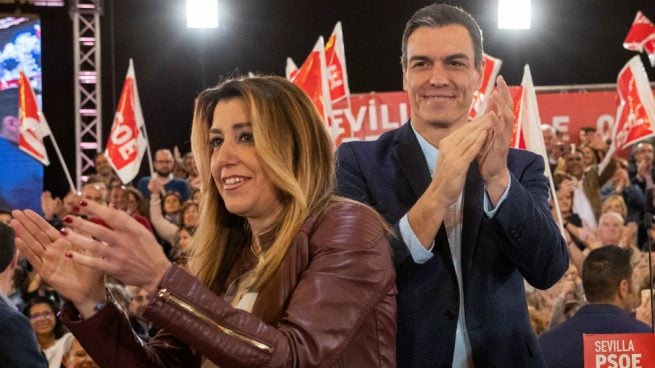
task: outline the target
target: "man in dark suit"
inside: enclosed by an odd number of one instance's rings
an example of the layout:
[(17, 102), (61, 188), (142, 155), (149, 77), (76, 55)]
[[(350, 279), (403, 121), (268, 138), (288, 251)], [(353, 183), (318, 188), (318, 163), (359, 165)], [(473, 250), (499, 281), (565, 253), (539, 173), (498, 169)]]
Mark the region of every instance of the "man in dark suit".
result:
[(0, 348), (0, 367), (47, 367), (48, 363), (40, 350), (35, 334), (29, 321), (23, 314), (19, 312), (10, 300), (6, 296), (11, 287), (13, 273), (18, 261), (18, 256), (14, 241), (14, 231), (7, 225), (0, 222)]
[(643, 322), (639, 321), (629, 314), (639, 305), (640, 297), (632, 281), (631, 251), (613, 245), (598, 248), (589, 253), (583, 264), (582, 281), (588, 304), (579, 309), (573, 317), (541, 335), (539, 339), (548, 368), (571, 368), (584, 366), (583, 343), (583, 334), (640, 333), (646, 333), (651, 332), (651, 328)]
[(509, 150), (513, 119), (511, 95), (503, 79), (498, 77), (498, 90), (490, 97), (488, 113), (468, 123), (468, 115), (474, 93), (482, 83), (483, 58), (481, 32), (473, 17), (459, 8), (434, 4), (415, 13), (405, 28), (402, 51), (403, 83), (411, 104), (411, 122), (383, 135), (376, 142), (353, 142), (342, 144), (338, 149), (337, 180), (339, 194), (372, 205), (392, 224), (396, 236), (392, 241), (397, 273), (398, 297), (397, 367), (541, 367), (544, 363), (536, 338), (530, 327), (524, 290), (524, 279), (537, 288), (551, 287), (568, 268), (568, 256), (565, 243), (552, 219), (547, 201), (548, 189), (542, 157), (526, 151)]

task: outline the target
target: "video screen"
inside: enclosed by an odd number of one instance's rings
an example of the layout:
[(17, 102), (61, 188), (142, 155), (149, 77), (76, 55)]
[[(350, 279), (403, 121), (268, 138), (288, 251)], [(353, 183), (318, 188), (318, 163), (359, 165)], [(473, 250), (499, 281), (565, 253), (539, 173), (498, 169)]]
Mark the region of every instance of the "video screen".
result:
[(42, 164), (18, 148), (19, 131), (18, 92), (19, 73), (22, 69), (29, 79), (37, 97), (37, 102), (41, 107), (42, 97), (41, 30), (39, 18), (35, 15), (18, 15), (0, 14), (0, 171), (0, 209), (31, 209), (41, 213), (40, 198), (43, 188), (43, 168)]

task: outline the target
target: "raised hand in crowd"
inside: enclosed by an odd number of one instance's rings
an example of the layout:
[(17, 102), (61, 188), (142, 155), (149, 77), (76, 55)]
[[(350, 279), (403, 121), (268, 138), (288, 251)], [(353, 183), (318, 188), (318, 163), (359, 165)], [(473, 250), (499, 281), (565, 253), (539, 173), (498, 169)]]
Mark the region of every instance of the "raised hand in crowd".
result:
[(578, 186), (579, 180), (576, 178), (572, 176), (566, 176), (568, 177), (561, 182), (558, 190), (560, 190), (564, 192), (570, 193), (574, 192), (576, 187)]
[(165, 191), (163, 183), (155, 178), (154, 178), (149, 181), (148, 186), (148, 190), (150, 191), (151, 195), (156, 194), (165, 194)]
[(603, 152), (601, 153), (607, 152), (608, 148), (608, 146), (606, 142), (602, 137), (600, 132), (597, 131), (590, 135), (590, 140), (589, 145), (598, 152)]
[(630, 185), (629, 175), (627, 170), (623, 169), (624, 168), (617, 167), (616, 171), (611, 179), (614, 185), (614, 192), (619, 194), (623, 192), (624, 189)]

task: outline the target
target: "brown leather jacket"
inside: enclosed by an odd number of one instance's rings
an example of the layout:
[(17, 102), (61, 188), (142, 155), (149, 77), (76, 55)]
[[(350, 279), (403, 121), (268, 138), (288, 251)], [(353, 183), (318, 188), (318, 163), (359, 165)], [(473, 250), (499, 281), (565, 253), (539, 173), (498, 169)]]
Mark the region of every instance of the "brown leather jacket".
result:
[[(385, 231), (373, 211), (357, 203), (334, 201), (325, 213), (303, 224), (274, 278), (260, 291), (251, 313), (232, 308), (222, 297), (209, 290), (195, 278), (177, 266), (172, 266), (161, 280), (159, 292), (151, 301), (143, 316), (164, 329), (147, 344), (143, 345), (135, 338), (124, 315), (111, 303), (92, 318), (80, 322), (73, 306), (67, 303), (62, 313), (62, 319), (98, 364), (103, 367), (200, 367), (202, 355), (221, 367), (395, 367), (396, 307), (395, 275)], [(234, 278), (254, 261), (247, 246), (229, 276)]]

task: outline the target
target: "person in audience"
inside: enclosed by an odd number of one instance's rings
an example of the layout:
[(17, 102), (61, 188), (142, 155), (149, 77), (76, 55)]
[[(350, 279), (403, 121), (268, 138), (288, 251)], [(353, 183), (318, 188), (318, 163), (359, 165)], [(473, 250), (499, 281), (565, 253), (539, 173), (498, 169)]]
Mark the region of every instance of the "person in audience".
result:
[(553, 174), (556, 170), (561, 157), (561, 151), (557, 144), (557, 140), (555, 128), (551, 125), (547, 124), (542, 124), (541, 129), (547, 154), (551, 172)]
[(201, 201), (202, 193), (200, 189), (194, 189), (192, 193), (191, 200), (197, 203), (201, 203)]
[(624, 227), (624, 221), (622, 216), (618, 213), (609, 211), (601, 215), (596, 236), (591, 238), (587, 243), (590, 249), (594, 249), (609, 245), (615, 245), (623, 247), (628, 247), (623, 241)]
[(195, 189), (200, 189), (201, 185), (200, 176), (199, 178), (192, 151), (187, 153), (183, 157), (183, 165), (184, 169), (187, 173), (187, 181), (192, 191), (197, 190)]
[(144, 197), (150, 197), (150, 192), (148, 189), (148, 185), (151, 181), (155, 181), (163, 186), (164, 191), (169, 192), (176, 192), (180, 195), (181, 201), (185, 201), (189, 198), (190, 192), (189, 186), (185, 180), (174, 177), (173, 173), (174, 165), (174, 157), (172, 152), (168, 149), (161, 149), (156, 151), (153, 164), (154, 169), (154, 173), (153, 177), (147, 176), (139, 179), (136, 186)]
[(137, 215), (145, 217), (149, 216), (148, 206), (143, 196), (139, 190), (131, 186), (129, 186), (124, 189), (127, 195), (127, 202), (126, 211), (131, 215)]
[(600, 163), (599, 155), (594, 148), (589, 145), (581, 145), (580, 149), (582, 153), (583, 157), (583, 165), (585, 170), (589, 170), (593, 168)]
[(582, 282), (579, 276), (578, 268), (572, 263), (571, 263), (563, 278), (558, 283), (560, 287), (560, 291), (553, 305), (549, 321), (549, 329), (572, 317), (575, 312), (578, 308), (586, 303)]
[(600, 190), (601, 186), (612, 177), (616, 168), (616, 165), (613, 159), (599, 174), (597, 166), (585, 171), (583, 160), (583, 155), (580, 149), (572, 145), (571, 150), (564, 155), (566, 166), (566, 174), (562, 175), (556, 175), (555, 180), (558, 186), (566, 186), (572, 183), (575, 200), (573, 209), (587, 225), (592, 230), (596, 229), (601, 212), (601, 202)]
[[(159, 199), (159, 189), (156, 183), (152, 183), (151, 188), (152, 188), (149, 206), (150, 208), (150, 217), (154, 227), (159, 237), (171, 245), (175, 244), (177, 231), (181, 228), (193, 226), (197, 226), (199, 211), (198, 204), (192, 201), (188, 201), (177, 210), (177, 218), (180, 219), (176, 222), (170, 220), (172, 217), (170, 213), (166, 213), (167, 208), (166, 203), (162, 206)], [(178, 204), (173, 201), (177, 198), (172, 194), (169, 198), (173, 203), (168, 204), (168, 211), (175, 209), (171, 204)]]
[(92, 201), (101, 205), (107, 206), (109, 200), (108, 191), (106, 184), (102, 180), (102, 179), (96, 176), (91, 176), (87, 182), (82, 186), (81, 191), (81, 198), (87, 201)]
[(629, 171), (631, 174), (631, 182), (639, 186), (644, 193), (648, 193), (651, 189), (655, 189), (655, 182), (654, 178), (655, 172), (653, 162), (655, 156), (653, 150), (653, 144), (646, 142), (640, 142), (635, 147), (633, 158), (633, 163)]
[(621, 162), (624, 160), (617, 160), (617, 168), (613, 176), (601, 189), (601, 196), (604, 201), (612, 195), (618, 195), (622, 197), (627, 208), (625, 216), (627, 222), (640, 222), (643, 217), (643, 213), (647, 198), (645, 193), (638, 184), (631, 183), (626, 167), (627, 163)]
[(181, 198), (177, 192), (168, 192), (164, 194), (162, 201), (162, 212), (165, 219), (170, 222), (174, 224), (179, 225), (181, 220), (181, 216), (180, 211), (182, 204)]
[(94, 163), (96, 175), (104, 182), (107, 188), (111, 188), (112, 181), (118, 179), (117, 175), (114, 172), (107, 158), (104, 153), (98, 152), (94, 159)]
[[(228, 80), (215, 88), (204, 91), (197, 99), (192, 131), (192, 146), (202, 182), (206, 184), (198, 227), (192, 241), (193, 254), (189, 264), (192, 274), (169, 262), (155, 238), (126, 213), (90, 202), (80, 202), (81, 213), (103, 219), (111, 228), (102, 227), (75, 216), (66, 217), (67, 231), (60, 233), (32, 211), (14, 211), (12, 225), (18, 234), (17, 245), (28, 253), (28, 259), (49, 283), (70, 301), (63, 307), (62, 318), (95, 360), (108, 367), (197, 367), (213, 364), (220, 367), (285, 367), (290, 366), (395, 367), (396, 298), (395, 277), (388, 239), (389, 228), (375, 211), (361, 204), (334, 195), (334, 150), (325, 126), (311, 100), (297, 86), (283, 78), (270, 76)], [(145, 289), (152, 299), (142, 317), (164, 329), (144, 345), (134, 338), (129, 322), (104, 292), (105, 273), (125, 283)]]
[(128, 311), (129, 319), (130, 324), (133, 330), (144, 342), (148, 342), (153, 336), (155, 336), (158, 330), (153, 324), (153, 323), (144, 318), (143, 314), (150, 300), (150, 296), (146, 290), (135, 286), (128, 286), (128, 289), (130, 296)]
[(64, 356), (63, 361), (63, 366), (66, 368), (99, 368), (99, 367), (88, 354), (82, 346), (77, 339), (73, 338), (69, 349)]
[(170, 258), (176, 263), (180, 265), (187, 266), (190, 253), (190, 246), (192, 237), (195, 231), (195, 227), (188, 227), (180, 227), (176, 234), (176, 241), (174, 245), (171, 250)]
[[(129, 193), (127, 187), (121, 186), (114, 186), (110, 191), (110, 205), (117, 209), (128, 212), (135, 219), (149, 230), (149, 231), (154, 232), (153, 227), (151, 223), (147, 218), (143, 216), (138, 213), (131, 213), (128, 211), (129, 197)], [(139, 190), (132, 189), (137, 192)]]
[[(584, 243), (587, 237), (587, 228), (578, 215), (573, 210), (573, 204), (574, 200), (573, 196), (573, 192), (571, 188), (565, 186), (561, 186), (556, 192), (556, 197), (558, 201), (559, 207), (564, 229), (567, 231), (571, 239), (576, 245), (581, 250), (585, 248), (585, 244)], [(557, 215), (556, 213), (557, 209), (554, 205), (552, 208), (552, 213), (555, 220), (557, 220)], [(567, 181), (567, 185), (573, 183)]]
[(60, 368), (64, 354), (69, 348), (73, 337), (70, 332), (64, 332), (64, 327), (58, 317), (58, 309), (55, 303), (49, 298), (41, 296), (36, 296), (29, 300), (24, 312), (30, 320), (33, 329), (36, 334), (38, 342), (48, 361), (49, 368)]
[(590, 126), (586, 126), (579, 129), (578, 134), (578, 145), (581, 146), (590, 144), (591, 140), (591, 135), (595, 133), (596, 129)]
[(15, 248), (14, 231), (7, 225), (0, 222), (0, 367), (27, 367), (44, 368), (48, 366), (46, 359), (41, 352), (33, 330), (27, 318), (21, 314), (13, 303), (7, 296), (12, 288), (14, 270), (18, 268), (19, 252)]
[(580, 308), (572, 318), (543, 333), (539, 338), (539, 342), (543, 351), (547, 367), (583, 367), (583, 334), (630, 333), (650, 332), (649, 326), (637, 320), (629, 314), (639, 303), (639, 296), (636, 286), (632, 282), (631, 250), (621, 248), (613, 245), (596, 249), (590, 252), (584, 262), (582, 273), (582, 283), (588, 304)]

